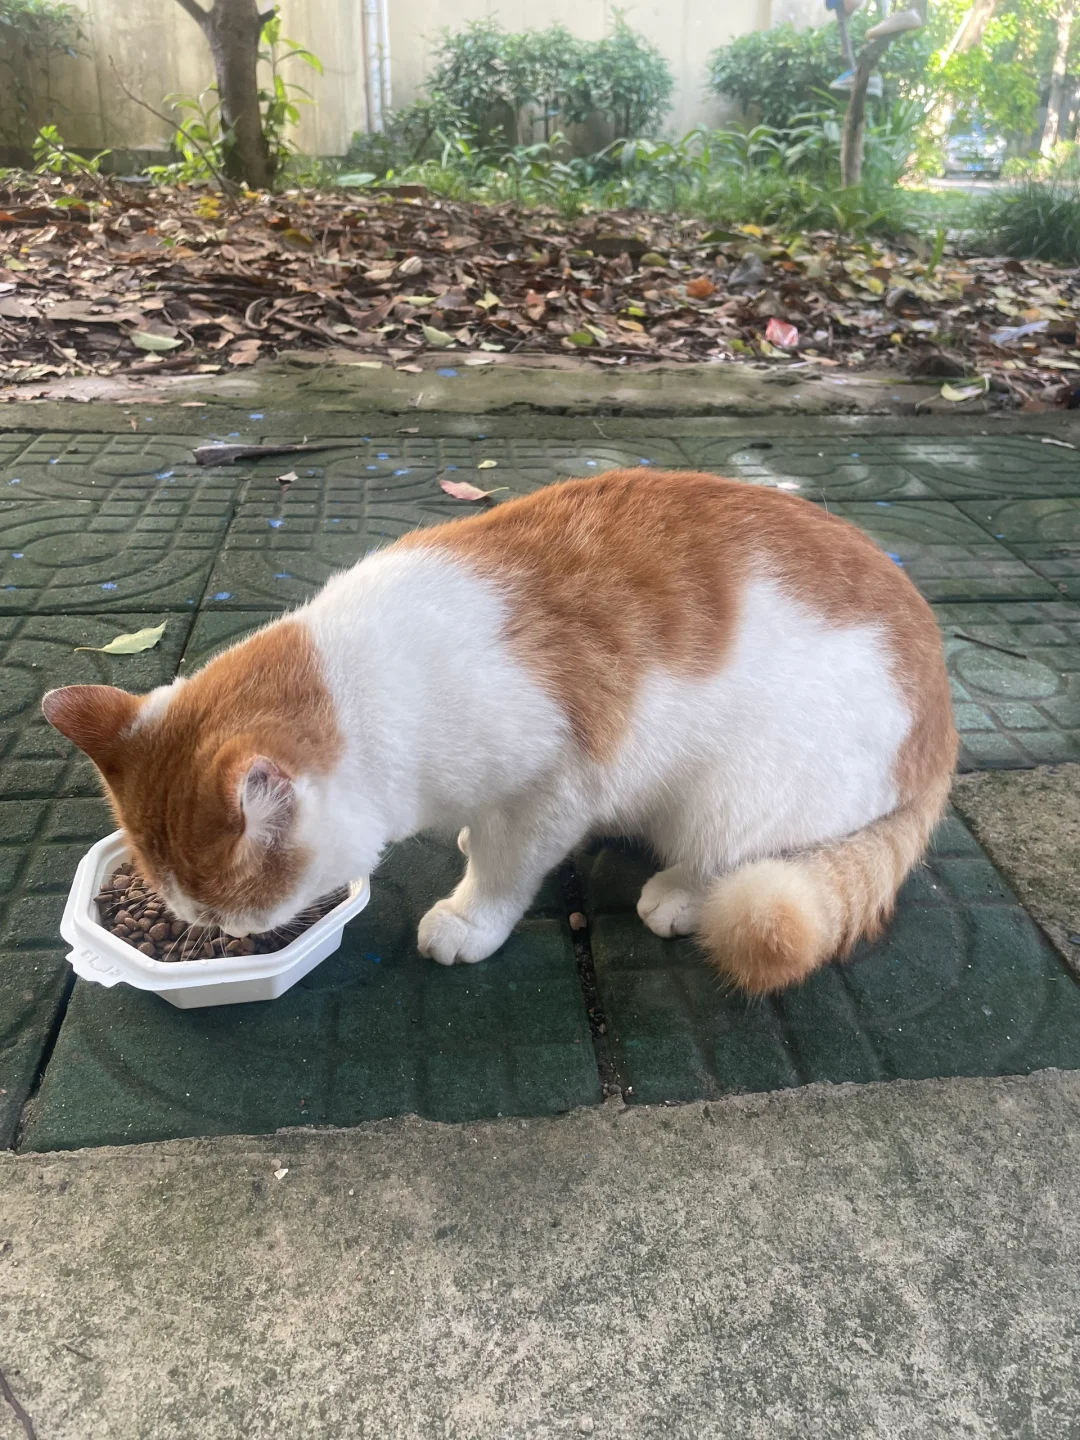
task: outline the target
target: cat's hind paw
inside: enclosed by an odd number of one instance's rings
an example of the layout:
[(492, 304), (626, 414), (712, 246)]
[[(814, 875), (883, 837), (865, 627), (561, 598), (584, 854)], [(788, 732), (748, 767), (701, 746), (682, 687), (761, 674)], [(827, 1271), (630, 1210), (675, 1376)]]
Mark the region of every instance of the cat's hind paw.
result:
[(663, 938), (692, 934), (697, 929), (705, 898), (704, 893), (689, 886), (683, 873), (678, 866), (653, 876), (644, 886), (637, 907), (639, 916), (650, 930)]
[(476, 963), (488, 957), (506, 940), (508, 931), (502, 927), (497, 928), (478, 925), (467, 919), (454, 909), (452, 900), (446, 898), (436, 903), (421, 919), (418, 929), (418, 948), (422, 955), (444, 965)]

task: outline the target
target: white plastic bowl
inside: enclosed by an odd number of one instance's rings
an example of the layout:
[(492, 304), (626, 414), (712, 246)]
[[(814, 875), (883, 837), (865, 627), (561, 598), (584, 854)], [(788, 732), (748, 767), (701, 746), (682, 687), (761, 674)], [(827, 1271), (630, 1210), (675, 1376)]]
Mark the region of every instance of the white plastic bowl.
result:
[(78, 977), (109, 987), (123, 981), (138, 989), (152, 991), (176, 1007), (189, 1008), (274, 999), (284, 993), (339, 947), (345, 923), (365, 907), (371, 895), (367, 878), (351, 885), (349, 896), (281, 950), (270, 954), (165, 962), (152, 959), (106, 929), (99, 920), (95, 898), (103, 883), (129, 855), (121, 832), (114, 832), (91, 847), (77, 868), (60, 927), (63, 938), (73, 947), (67, 957)]

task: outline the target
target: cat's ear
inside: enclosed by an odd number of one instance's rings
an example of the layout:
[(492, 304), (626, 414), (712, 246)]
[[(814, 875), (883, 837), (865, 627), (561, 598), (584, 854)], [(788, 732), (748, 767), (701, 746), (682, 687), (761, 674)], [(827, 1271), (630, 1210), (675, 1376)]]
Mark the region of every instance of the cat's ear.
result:
[(240, 785), (240, 802), (246, 837), (259, 844), (272, 845), (285, 835), (295, 814), (296, 798), (295, 788), (291, 776), (272, 760), (262, 755), (253, 758), (243, 772)]
[(104, 771), (115, 770), (122, 745), (122, 733), (135, 720), (140, 704), (139, 698), (117, 688), (101, 685), (75, 685), (49, 691), (43, 698), (41, 707), (46, 720), (84, 752)]

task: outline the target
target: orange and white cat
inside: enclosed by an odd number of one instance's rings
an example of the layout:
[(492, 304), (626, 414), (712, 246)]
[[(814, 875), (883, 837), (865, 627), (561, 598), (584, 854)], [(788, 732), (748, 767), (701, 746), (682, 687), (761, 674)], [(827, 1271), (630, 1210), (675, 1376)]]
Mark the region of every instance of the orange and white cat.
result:
[(216, 657), (200, 671), (140, 698), (106, 686), (67, 686), (44, 697), (44, 715), (96, 762), (140, 867), (183, 920), (218, 923), (235, 935), (274, 928), (334, 888), (372, 870), (385, 846), (424, 829), (458, 830), (468, 862), (461, 884), (420, 920), (419, 950), (443, 964), (480, 961), (502, 946), (547, 872), (592, 832), (642, 837), (664, 864), (640, 894), (639, 916), (659, 936), (697, 933), (722, 974), (749, 993), (781, 989), (880, 930), (945, 805), (957, 748), (938, 630), (931, 611), (901, 570), (853, 526), (795, 497), (702, 474), (637, 470), (563, 483), (456, 523), (415, 532), (333, 578), (310, 603)]

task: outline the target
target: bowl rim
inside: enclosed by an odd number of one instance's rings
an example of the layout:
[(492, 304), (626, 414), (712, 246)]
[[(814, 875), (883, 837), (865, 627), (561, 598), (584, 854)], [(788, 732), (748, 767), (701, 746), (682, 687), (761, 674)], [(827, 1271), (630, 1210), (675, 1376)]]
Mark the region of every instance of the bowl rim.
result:
[(275, 977), (299, 964), (333, 935), (337, 941), (325, 954), (339, 946), (344, 924), (363, 909), (370, 899), (370, 883), (366, 877), (352, 883), (348, 896), (280, 950), (261, 954), (203, 958), (185, 961), (164, 961), (144, 955), (133, 945), (109, 931), (97, 916), (95, 898), (103, 878), (130, 854), (122, 831), (117, 830), (95, 842), (81, 858), (69, 892), (59, 930), (70, 945), (95, 950), (124, 972), (129, 982), (137, 973), (141, 988), (172, 989), (194, 986), (227, 985)]

